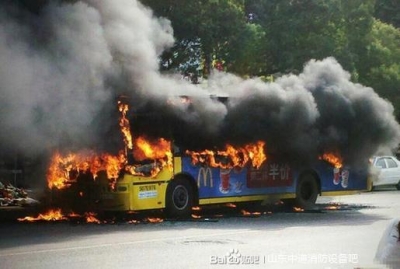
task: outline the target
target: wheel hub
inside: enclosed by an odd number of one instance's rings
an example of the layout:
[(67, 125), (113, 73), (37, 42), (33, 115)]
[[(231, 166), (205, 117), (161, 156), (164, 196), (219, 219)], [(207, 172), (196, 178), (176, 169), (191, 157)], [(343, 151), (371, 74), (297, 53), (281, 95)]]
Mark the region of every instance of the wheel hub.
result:
[(188, 202), (188, 192), (185, 187), (184, 187), (180, 185), (178, 186), (176, 186), (173, 192), (173, 200), (174, 206), (178, 209), (182, 210), (183, 209), (187, 206)]

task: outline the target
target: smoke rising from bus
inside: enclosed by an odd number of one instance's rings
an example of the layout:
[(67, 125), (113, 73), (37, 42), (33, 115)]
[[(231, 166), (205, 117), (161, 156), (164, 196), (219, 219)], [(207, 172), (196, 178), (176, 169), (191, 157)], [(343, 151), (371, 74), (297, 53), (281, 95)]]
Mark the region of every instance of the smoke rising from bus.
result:
[[(29, 9), (19, 1), (5, 1), (0, 4), (0, 85), (1, 100), (0, 142), (2, 146), (34, 153), (57, 148), (71, 149), (85, 147), (116, 148), (122, 140), (118, 127), (118, 115), (116, 111), (116, 97), (122, 94), (127, 96), (133, 106), (131, 114), (133, 126), (138, 125), (140, 132), (171, 137), (182, 147), (195, 148), (220, 146), (228, 142), (235, 145), (262, 140), (266, 142), (267, 152), (280, 154), (291, 160), (312, 160), (324, 151), (339, 151), (345, 161), (356, 164), (365, 161), (379, 150), (395, 148), (400, 138), (400, 129), (393, 115), (393, 106), (381, 98), (370, 88), (351, 82), (349, 73), (344, 70), (335, 59), (312, 60), (304, 65), (304, 70), (298, 75), (286, 75), (268, 84), (258, 79), (242, 79), (232, 74), (215, 72), (204, 85), (193, 85), (177, 76), (164, 75), (159, 72), (159, 55), (174, 44), (173, 30), (168, 19), (155, 17), (151, 10), (134, 0), (106, 1), (82, 0), (73, 2), (51, 1), (38, 1), (35, 10)], [(134, 112), (150, 109), (156, 114), (164, 116), (163, 120), (151, 117), (136, 124)], [(215, 95), (230, 97), (222, 103)], [(189, 102), (182, 102), (182, 96), (191, 97)]]

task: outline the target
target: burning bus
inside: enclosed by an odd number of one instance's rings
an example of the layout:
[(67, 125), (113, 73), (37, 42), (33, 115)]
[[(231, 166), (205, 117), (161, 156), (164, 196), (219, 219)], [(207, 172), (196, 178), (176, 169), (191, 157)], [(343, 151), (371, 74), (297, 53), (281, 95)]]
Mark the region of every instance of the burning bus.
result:
[[(162, 113), (135, 113), (135, 117), (129, 116), (129, 104), (123, 98), (117, 102), (120, 115), (119, 125), (125, 147), (117, 155), (101, 154), (89, 151), (66, 155), (54, 154), (48, 174), (49, 187), (71, 192), (75, 203), (90, 205), (83, 208), (112, 213), (120, 213), (147, 210), (162, 209), (171, 217), (181, 217), (190, 216), (193, 206), (256, 201), (262, 202), (269, 201), (284, 200), (299, 208), (308, 208), (314, 205), (318, 195), (340, 195), (356, 193), (367, 188), (367, 170), (346, 166), (338, 152), (322, 153), (313, 162), (296, 163), (278, 154), (271, 153), (265, 141), (259, 140), (241, 145), (226, 144), (219, 147), (197, 149), (184, 143), (179, 123), (172, 124)], [(150, 130), (153, 125), (166, 126), (161, 132)], [(202, 141), (193, 141), (193, 145), (202, 145)], [(183, 102), (191, 102), (187, 97), (182, 97)], [(226, 98), (220, 98), (217, 102), (226, 102)], [(150, 136), (145, 136), (144, 131), (150, 132)], [(165, 133), (164, 137), (155, 137)]]
[(101, 209), (108, 211), (123, 212), (152, 209), (165, 209), (169, 216), (181, 217), (190, 215), (193, 206), (226, 203), (230, 203), (284, 199), (301, 208), (313, 207), (318, 195), (339, 195), (355, 193), (367, 188), (367, 176), (365, 172), (352, 170), (339, 164), (330, 163), (328, 158), (323, 158), (319, 160), (312, 166), (300, 168), (292, 168), (289, 164), (269, 159), (263, 152), (264, 143), (260, 141), (253, 145), (247, 145), (242, 148), (228, 147), (225, 151), (181, 152), (174, 152), (170, 166), (163, 166), (156, 161), (143, 167), (139, 165), (138, 170), (130, 169), (121, 174), (112, 188), (107, 185), (102, 185), (101, 196)]
[[(283, 75), (268, 83), (257, 77), (244, 78), (228, 72), (214, 70), (199, 84), (193, 84), (183, 79), (168, 65), (169, 73), (160, 71), (160, 55), (176, 44), (171, 23), (165, 19), (156, 18), (155, 14), (136, 0), (117, 5), (112, 1), (97, 1), (54, 4), (49, 1), (35, 12), (25, 12), (24, 8), (6, 4), (6, 21), (4, 35), (4, 45), (16, 42), (19, 46), (4, 46), (2, 105), (3, 112), (1, 144), (19, 151), (46, 158), (49, 151), (52, 155), (47, 173), (48, 186), (52, 191), (50, 203), (65, 206), (72, 204), (109, 211), (120, 211), (165, 208), (170, 214), (185, 215), (192, 205), (236, 201), (260, 200), (273, 196), (290, 199), (304, 205), (313, 203), (317, 194), (342, 193), (363, 189), (367, 179), (357, 162), (363, 163), (383, 148), (389, 149), (398, 145), (400, 138), (400, 127), (394, 116), (394, 109), (390, 102), (380, 97), (373, 89), (352, 81), (353, 76), (342, 68), (339, 62), (332, 57), (308, 60), (302, 71)], [(115, 109), (114, 98), (122, 93), (128, 95), (133, 105), (123, 102)], [(210, 93), (229, 96), (229, 100), (210, 97)], [(330, 160), (341, 159), (341, 164), (331, 165)], [(333, 154), (336, 158), (327, 158), (325, 154)], [(158, 118), (147, 114), (152, 110)]]

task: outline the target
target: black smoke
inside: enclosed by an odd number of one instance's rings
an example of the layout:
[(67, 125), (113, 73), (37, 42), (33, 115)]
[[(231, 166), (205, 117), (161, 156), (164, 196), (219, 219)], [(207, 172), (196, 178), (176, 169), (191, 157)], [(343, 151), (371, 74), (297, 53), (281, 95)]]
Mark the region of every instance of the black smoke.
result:
[[(216, 72), (206, 81), (199, 85), (193, 85), (176, 75), (164, 75), (159, 72), (159, 55), (174, 44), (173, 30), (168, 19), (154, 17), (153, 12), (136, 0), (103, 1), (83, 0), (78, 1), (5, 1), (0, 3), (0, 113), (0, 142), (2, 146), (29, 153), (50, 152), (55, 149), (69, 149), (91, 148), (116, 151), (123, 146), (118, 124), (117, 97), (123, 94), (127, 96), (132, 107), (129, 114), (133, 135), (146, 134), (150, 137), (162, 136), (171, 139), (183, 148), (197, 149), (206, 148), (221, 148), (227, 143), (238, 145), (264, 139), (267, 152), (283, 156), (289, 160), (314, 160), (324, 151), (338, 151), (347, 162), (354, 164), (364, 163), (372, 155), (383, 150), (392, 150), (400, 140), (400, 128), (393, 116), (393, 106), (381, 98), (370, 88), (351, 82), (349, 74), (332, 58), (305, 63), (304, 70), (298, 75), (286, 75), (271, 83), (266, 83), (258, 79), (242, 79), (231, 74)], [(182, 102), (182, 96), (190, 96), (190, 102)]]

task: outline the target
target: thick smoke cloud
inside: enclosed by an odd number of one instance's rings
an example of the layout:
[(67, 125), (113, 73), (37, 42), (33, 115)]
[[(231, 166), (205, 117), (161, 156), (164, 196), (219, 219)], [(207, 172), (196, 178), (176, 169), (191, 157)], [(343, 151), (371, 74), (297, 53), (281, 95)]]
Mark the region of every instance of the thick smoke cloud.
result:
[(246, 142), (256, 139), (266, 140), (269, 150), (292, 160), (303, 161), (315, 160), (323, 153), (331, 152), (340, 154), (346, 163), (354, 165), (361, 165), (366, 163), (369, 157), (377, 153), (388, 153), (399, 144), (399, 126), (393, 115), (394, 110), (392, 105), (378, 96), (372, 89), (350, 81), (350, 74), (344, 70), (334, 58), (328, 58), (321, 61), (312, 60), (306, 64), (302, 73), (297, 76), (293, 75), (282, 76), (273, 83), (265, 83), (255, 80), (241, 81), (242, 87), (236, 87), (237, 100), (231, 100), (225, 122), (225, 135), (235, 142)]
[(29, 13), (16, 7), (6, 7), (0, 15), (0, 62), (2, 67), (0, 72), (1, 112), (2, 116), (1, 127), (1, 140), (9, 144), (27, 151), (35, 151), (61, 145), (64, 141), (88, 141), (92, 135), (91, 123), (103, 105), (110, 101), (111, 93), (104, 83), (104, 78), (112, 67), (112, 58), (108, 45), (103, 36), (103, 30), (101, 26), (101, 18), (96, 10), (83, 3), (77, 3), (73, 5), (64, 5), (52, 4), (45, 7), (41, 10), (40, 16)]
[[(349, 74), (332, 58), (308, 62), (301, 74), (284, 76), (271, 83), (265, 83), (258, 79), (243, 80), (235, 75), (215, 72), (203, 85), (194, 85), (176, 76), (160, 74), (158, 56), (174, 44), (173, 30), (168, 19), (154, 17), (152, 11), (137, 1), (131, 0), (108, 1), (82, 0), (71, 3), (47, 1), (32, 13), (10, 0), (0, 4), (0, 112), (0, 144), (28, 152), (39, 152), (57, 148), (106, 147), (123, 142), (118, 130), (118, 114), (115, 109), (117, 96), (123, 94), (129, 96), (135, 111), (144, 111), (151, 108), (155, 113), (164, 116), (163, 120), (152, 119), (138, 123), (141, 131), (147, 131), (152, 135), (172, 134), (166, 127), (172, 125), (175, 141), (183, 146), (195, 148), (221, 146), (228, 142), (236, 145), (262, 140), (267, 141), (267, 153), (276, 153), (290, 160), (312, 160), (325, 151), (339, 151), (346, 161), (355, 164), (362, 163), (381, 149), (393, 149), (400, 140), (400, 129), (394, 118), (392, 105), (378, 96), (372, 89), (351, 82)], [(230, 96), (224, 103), (212, 96)], [(191, 96), (191, 102), (182, 102), (181, 96)]]

